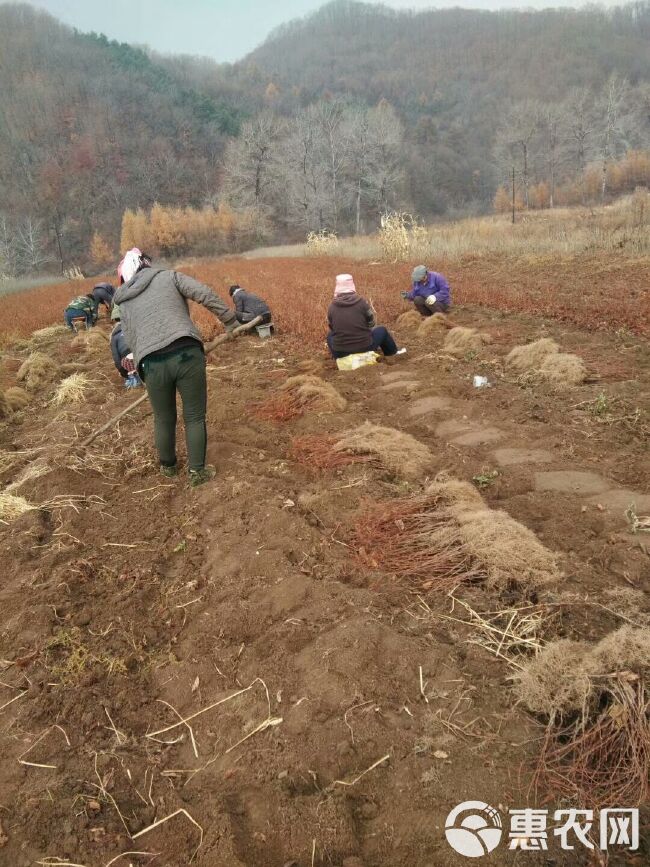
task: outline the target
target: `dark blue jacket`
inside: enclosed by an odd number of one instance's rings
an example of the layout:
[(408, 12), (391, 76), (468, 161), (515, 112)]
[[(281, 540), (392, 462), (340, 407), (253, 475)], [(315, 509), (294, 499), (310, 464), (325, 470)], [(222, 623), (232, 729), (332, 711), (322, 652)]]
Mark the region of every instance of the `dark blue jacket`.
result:
[(130, 353), (126, 339), (122, 331), (122, 326), (119, 321), (112, 330), (110, 341), (111, 352), (115, 366), (122, 377), (127, 378), (128, 372), (123, 368), (121, 363), (122, 359)]

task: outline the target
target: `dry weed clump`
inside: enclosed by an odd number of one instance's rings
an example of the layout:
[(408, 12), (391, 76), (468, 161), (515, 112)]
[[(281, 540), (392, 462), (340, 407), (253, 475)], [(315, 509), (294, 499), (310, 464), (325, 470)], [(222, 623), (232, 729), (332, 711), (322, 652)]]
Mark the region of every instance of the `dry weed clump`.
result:
[(23, 497), (5, 490), (0, 492), (0, 522), (5, 523), (9, 523), (27, 512), (36, 508)]
[(424, 494), (376, 504), (362, 517), (356, 527), (355, 536), (362, 560), (368, 565), (396, 575), (423, 590), (446, 589), (462, 581), (482, 581), (499, 592), (519, 587), (533, 589), (559, 578), (555, 555), (542, 546), (533, 533), (506, 514), (489, 509), (475, 489), (469, 484), (451, 479), (441, 479), (428, 486)]
[(461, 357), (471, 352), (477, 352), (481, 350), (485, 342), (489, 342), (476, 329), (457, 326), (451, 329), (446, 336), (443, 346), (443, 351), (451, 356)]
[(293, 438), (289, 452), (290, 458), (296, 462), (310, 469), (317, 470), (337, 469), (347, 465), (371, 460), (370, 456), (349, 453), (336, 450), (337, 439), (333, 436), (307, 435)]
[(410, 435), (392, 428), (374, 425), (370, 422), (366, 422), (360, 426), (339, 435), (334, 450), (339, 452), (369, 456), (376, 459), (383, 467), (398, 477), (408, 480), (420, 479), (431, 471), (433, 458), (429, 448)]
[(52, 403), (58, 406), (74, 403), (78, 403), (84, 400), (86, 392), (90, 382), (88, 376), (84, 373), (74, 373), (61, 381), (58, 386), (52, 399)]
[(317, 376), (310, 374), (299, 374), (288, 379), (282, 386), (282, 390), (288, 392), (294, 396), (299, 406), (303, 408), (309, 408), (318, 412), (343, 412), (347, 405), (346, 399), (329, 383)]
[(336, 234), (325, 229), (315, 232), (310, 232), (307, 237), (307, 251), (308, 255), (317, 257), (331, 255), (335, 255), (339, 249), (339, 240)]
[(8, 388), (4, 393), (4, 397), (11, 411), (14, 412), (19, 411), (29, 404), (30, 398), (28, 394), (24, 389), (17, 386)]
[(539, 369), (544, 361), (551, 355), (559, 353), (559, 346), (555, 341), (549, 338), (543, 338), (528, 344), (515, 346), (506, 357), (506, 366), (516, 372), (523, 373), (533, 370)]
[(52, 357), (40, 352), (33, 352), (23, 363), (17, 372), (16, 379), (20, 382), (24, 382), (25, 386), (29, 391), (33, 391), (37, 390), (53, 381), (57, 377), (58, 369), (57, 363)]
[(545, 380), (560, 388), (583, 383), (587, 375), (586, 367), (582, 359), (577, 355), (568, 353), (555, 353), (547, 356), (542, 362), (539, 368), (539, 375)]
[(379, 236), (379, 242), (383, 257), (387, 261), (391, 262), (404, 261), (417, 257), (426, 258), (430, 251), (430, 242), (428, 233), (425, 227), (419, 224), (417, 218), (410, 214), (403, 212), (395, 212), (382, 215)]
[(77, 335), (70, 343), (71, 349), (92, 351), (95, 350), (105, 350), (108, 342), (108, 338), (101, 330), (93, 329)]
[(409, 310), (402, 313), (398, 316), (395, 324), (397, 328), (410, 329), (418, 328), (423, 322), (422, 316), (415, 310)]
[(650, 669), (650, 627), (638, 628), (626, 625), (608, 635), (596, 645), (566, 640), (548, 643), (535, 660), (528, 662), (517, 676), (517, 690), (521, 699), (530, 710), (545, 717), (548, 721), (536, 775), (536, 783), (557, 795), (594, 807), (626, 805), (633, 806), (643, 803), (648, 798), (650, 765), (650, 700), (645, 685)]
[(67, 326), (58, 324), (44, 327), (37, 330), (32, 333), (31, 338), (32, 340), (37, 342), (50, 340), (50, 339), (64, 334), (69, 330)]
[(446, 329), (450, 327), (444, 314), (440, 313), (436, 313), (431, 316), (423, 319), (420, 316), (420, 322), (417, 331), (418, 338), (426, 338), (435, 335), (442, 335)]

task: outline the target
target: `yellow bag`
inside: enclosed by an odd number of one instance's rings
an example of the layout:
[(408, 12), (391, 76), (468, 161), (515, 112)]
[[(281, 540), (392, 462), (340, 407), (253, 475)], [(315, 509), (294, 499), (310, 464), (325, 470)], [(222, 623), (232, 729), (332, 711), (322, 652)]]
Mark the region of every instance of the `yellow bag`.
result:
[(373, 350), (361, 353), (354, 353), (336, 360), (337, 366), (339, 370), (347, 371), (354, 370), (369, 365), (376, 364), (380, 355)]

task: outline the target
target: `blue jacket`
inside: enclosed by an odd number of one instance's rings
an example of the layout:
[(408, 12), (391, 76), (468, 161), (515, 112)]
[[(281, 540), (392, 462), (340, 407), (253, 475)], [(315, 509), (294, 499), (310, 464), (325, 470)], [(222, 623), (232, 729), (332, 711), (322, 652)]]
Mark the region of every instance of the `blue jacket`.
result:
[(427, 279), (425, 283), (414, 283), (411, 290), (407, 296), (408, 300), (413, 301), (417, 296), (426, 298), (433, 294), (439, 302), (449, 305), (451, 305), (451, 292), (448, 282), (442, 274), (430, 271), (427, 274)]

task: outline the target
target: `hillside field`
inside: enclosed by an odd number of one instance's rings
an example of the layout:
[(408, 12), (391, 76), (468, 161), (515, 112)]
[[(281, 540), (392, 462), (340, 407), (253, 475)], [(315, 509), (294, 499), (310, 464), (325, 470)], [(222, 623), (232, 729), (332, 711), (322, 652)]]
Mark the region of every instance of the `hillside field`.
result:
[[(453, 285), (454, 305), (447, 324), (474, 330), (460, 350), (443, 324), (422, 329), (400, 297), (413, 266), (349, 258), (226, 258), (178, 263), (223, 295), (235, 281), (266, 297), (274, 312), (276, 335), (265, 342), (252, 335), (222, 345), (209, 358), (208, 459), (219, 469), (215, 482), (195, 490), (158, 474), (146, 401), (85, 449), (80, 441), (139, 396), (124, 390), (110, 358), (106, 318), (85, 339), (56, 328), (67, 300), (96, 281), (50, 285), (0, 298), (4, 331), (0, 376), (0, 555), (5, 562), (0, 601), (0, 864), (105, 867), (109, 864), (223, 867), (404, 867), (467, 864), (444, 839), (445, 818), (456, 803), (479, 799), (495, 806), (507, 824), (509, 808), (641, 806), (640, 851), (610, 851), (610, 866), (648, 863), (648, 696), (643, 678), (650, 673), (650, 464), (650, 313), (648, 257), (624, 250), (452, 255), (434, 261)], [(408, 352), (395, 361), (340, 373), (324, 352), (325, 316), (336, 273), (348, 271)], [(575, 381), (545, 379), (542, 361), (526, 369), (506, 360), (513, 347), (544, 338), (585, 363)], [(509, 851), (506, 836), (484, 864), (595, 865), (586, 846), (563, 852), (549, 825), (548, 853)], [(37, 351), (49, 359), (41, 375), (17, 379), (22, 364)], [(222, 328), (209, 315), (196, 311), (206, 339)], [(380, 448), (369, 424), (390, 429)], [(486, 376), (491, 387), (474, 388), (473, 376)], [(77, 374), (78, 390), (60, 383)]]

